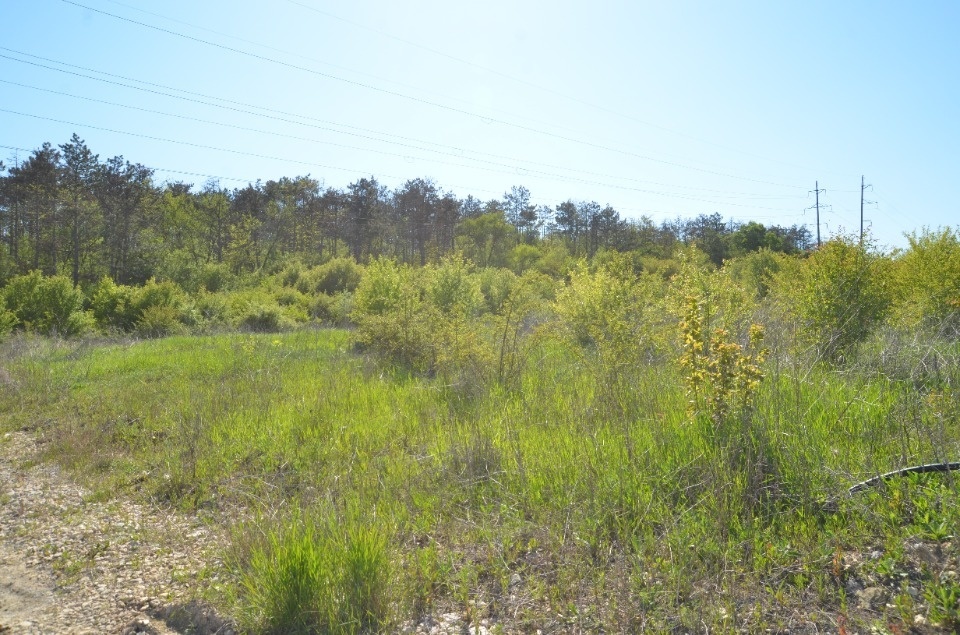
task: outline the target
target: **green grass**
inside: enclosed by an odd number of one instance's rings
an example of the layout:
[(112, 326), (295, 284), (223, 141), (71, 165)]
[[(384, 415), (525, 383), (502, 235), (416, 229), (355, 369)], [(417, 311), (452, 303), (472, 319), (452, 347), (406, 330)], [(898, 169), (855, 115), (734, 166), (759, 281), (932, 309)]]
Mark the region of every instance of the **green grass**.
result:
[[(625, 631), (683, 629), (774, 630), (796, 614), (834, 625), (839, 616), (902, 624), (923, 610), (947, 624), (956, 617), (954, 581), (912, 563), (903, 545), (917, 540), (938, 543), (957, 562), (952, 530), (960, 525), (956, 481), (940, 476), (904, 480), (852, 498), (841, 496), (852, 483), (899, 466), (958, 457), (956, 368), (936, 386), (918, 389), (915, 381), (852, 367), (842, 372), (783, 358), (770, 362), (755, 412), (722, 441), (709, 434), (709, 423), (689, 416), (679, 368), (668, 362), (625, 369), (611, 387), (584, 357), (549, 339), (535, 345), (518, 389), (485, 384), (468, 392), (355, 354), (346, 331), (314, 330), (281, 334), (180, 337), (138, 342), (76, 342), (17, 337), (3, 345), (2, 364), (14, 380), (0, 387), (0, 427), (39, 429), (49, 440), (48, 455), (100, 484), (100, 491), (139, 496), (222, 518), (239, 505), (260, 519), (240, 526), (229, 551), (235, 574), (231, 611), (252, 628), (277, 632), (351, 632), (392, 627), (429, 611), (457, 610), (475, 622), (487, 617), (525, 628)], [(878, 550), (885, 555), (856, 572), (894, 588), (903, 570), (917, 577), (918, 597), (898, 593), (892, 608), (858, 613), (837, 558)], [(836, 498), (836, 510), (825, 511), (825, 501)]]

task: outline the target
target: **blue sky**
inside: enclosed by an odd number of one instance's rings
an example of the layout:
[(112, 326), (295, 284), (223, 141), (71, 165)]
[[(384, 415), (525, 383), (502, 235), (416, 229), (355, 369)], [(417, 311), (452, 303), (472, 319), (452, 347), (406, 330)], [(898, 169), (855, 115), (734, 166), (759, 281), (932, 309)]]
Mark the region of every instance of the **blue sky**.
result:
[(533, 2), (490, 0), (484, 2), (276, 0), (272, 2), (63, 0), (1, 1), (0, 34), (0, 156), (8, 165), (45, 141), (61, 145), (76, 131), (103, 160), (116, 154), (157, 169), (157, 179), (203, 183), (213, 175), (226, 187), (306, 173), (335, 188), (372, 174), (391, 189), (409, 178), (427, 177), (461, 197), (499, 198), (515, 184), (528, 187), (536, 203), (553, 206), (569, 198), (613, 205), (625, 217), (649, 216), (656, 221), (719, 211), (724, 217), (781, 225), (806, 224), (815, 232), (813, 183), (823, 188), (821, 230), (825, 236), (859, 229), (860, 176), (867, 178), (866, 224), (881, 245), (904, 246), (903, 233), (919, 228), (960, 224), (960, 200), (953, 190), (960, 165), (960, 2)]

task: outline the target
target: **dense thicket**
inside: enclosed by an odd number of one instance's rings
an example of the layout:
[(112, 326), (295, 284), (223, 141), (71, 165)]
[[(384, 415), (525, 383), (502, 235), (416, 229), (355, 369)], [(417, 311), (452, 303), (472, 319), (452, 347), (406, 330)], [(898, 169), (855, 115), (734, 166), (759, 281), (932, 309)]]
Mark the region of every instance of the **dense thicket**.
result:
[(345, 254), (362, 263), (380, 255), (423, 266), (457, 250), (481, 266), (507, 266), (521, 270), (550, 255), (591, 256), (603, 250), (631, 251), (668, 259), (679, 245), (697, 245), (719, 266), (725, 259), (764, 248), (792, 254), (810, 247), (810, 233), (802, 226), (783, 227), (727, 222), (718, 213), (656, 224), (651, 219), (625, 220), (614, 208), (591, 201), (562, 201), (553, 208), (533, 205), (530, 190), (516, 185), (501, 198), (482, 202), (470, 196), (460, 198), (426, 178), (413, 178), (391, 192), (373, 177), (360, 179), (343, 189), (324, 187), (321, 181), (307, 175), (255, 183), (230, 190), (211, 180), (199, 187), (185, 183), (156, 184), (152, 169), (119, 156), (102, 161), (77, 135), (58, 147), (46, 142), (24, 161), (14, 161), (0, 180), (0, 281), (35, 270), (69, 276), (75, 284), (92, 284), (105, 275), (122, 284), (142, 283), (154, 276), (185, 282), (187, 277), (207, 265), (222, 265), (235, 274), (269, 270), (294, 255), (311, 265)]

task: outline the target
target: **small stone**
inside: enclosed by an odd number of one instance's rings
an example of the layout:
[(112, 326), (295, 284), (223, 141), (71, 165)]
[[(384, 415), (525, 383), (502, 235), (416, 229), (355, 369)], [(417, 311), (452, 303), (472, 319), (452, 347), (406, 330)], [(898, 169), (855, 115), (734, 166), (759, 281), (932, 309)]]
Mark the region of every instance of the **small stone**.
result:
[(517, 572), (511, 575), (509, 582), (509, 587), (514, 588), (522, 583), (522, 578)]
[(858, 578), (854, 577), (851, 577), (846, 580), (845, 585), (846, 592), (850, 595), (853, 595), (863, 590), (864, 586), (862, 582)]
[(927, 621), (925, 617), (921, 614), (914, 615), (913, 624), (917, 626), (921, 626), (926, 625)]
[(887, 598), (887, 591), (881, 587), (868, 587), (856, 593), (860, 609), (871, 609), (883, 606)]

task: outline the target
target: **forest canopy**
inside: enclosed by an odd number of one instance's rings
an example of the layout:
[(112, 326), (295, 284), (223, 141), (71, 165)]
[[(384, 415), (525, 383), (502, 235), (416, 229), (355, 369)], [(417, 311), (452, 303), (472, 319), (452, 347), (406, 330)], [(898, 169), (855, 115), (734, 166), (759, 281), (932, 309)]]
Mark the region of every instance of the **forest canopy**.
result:
[(564, 200), (552, 207), (532, 204), (530, 191), (522, 185), (513, 186), (502, 198), (482, 201), (468, 195), (462, 198), (428, 178), (412, 178), (391, 191), (374, 177), (360, 178), (343, 189), (324, 186), (322, 181), (307, 175), (260, 181), (229, 190), (214, 180), (199, 185), (182, 182), (157, 184), (153, 169), (118, 156), (103, 160), (76, 135), (59, 147), (46, 142), (23, 160), (14, 160), (0, 180), (0, 281), (31, 271), (69, 276), (74, 284), (93, 284), (105, 275), (122, 284), (142, 284), (152, 277), (176, 279), (186, 271), (210, 264), (226, 266), (234, 274), (268, 271), (294, 256), (309, 264), (348, 254), (361, 263), (380, 256), (423, 266), (457, 250), (478, 265), (523, 269), (543, 259), (591, 257), (602, 251), (632, 252), (658, 258), (670, 258), (679, 246), (697, 245), (717, 267), (729, 258), (763, 249), (792, 254), (812, 247), (811, 233), (804, 225), (776, 226), (728, 221), (717, 213), (656, 223), (648, 217), (625, 218), (613, 207), (593, 201)]

